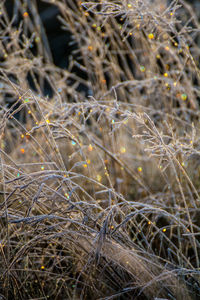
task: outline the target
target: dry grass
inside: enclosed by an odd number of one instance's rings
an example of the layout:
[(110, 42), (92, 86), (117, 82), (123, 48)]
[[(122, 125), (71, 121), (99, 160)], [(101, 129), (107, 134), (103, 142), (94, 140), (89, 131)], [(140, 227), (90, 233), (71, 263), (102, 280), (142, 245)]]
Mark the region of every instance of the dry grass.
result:
[[(200, 41), (198, 17), (190, 5), (183, 1), (150, 1), (72, 1), (57, 0), (44, 2), (58, 8), (60, 26), (70, 34), (70, 43), (67, 47), (72, 47), (66, 69), (56, 66), (38, 10), (36, 1), (16, 1), (15, 7), (19, 20), (11, 19), (5, 8), (5, 3), (0, 4), (0, 86), (1, 90), (0, 99), (0, 149), (1, 189), (0, 193), (1, 221), (0, 265), (1, 271), (0, 293), (2, 299), (155, 299), (159, 298), (188, 300), (200, 298), (200, 167), (200, 114), (199, 110), (200, 88)], [(47, 86), (52, 97), (44, 96)]]

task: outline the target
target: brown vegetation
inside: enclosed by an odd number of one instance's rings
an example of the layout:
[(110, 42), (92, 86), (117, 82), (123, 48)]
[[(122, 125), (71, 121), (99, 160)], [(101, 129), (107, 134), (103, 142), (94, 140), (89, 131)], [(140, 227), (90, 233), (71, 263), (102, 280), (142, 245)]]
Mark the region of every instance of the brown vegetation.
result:
[[(200, 295), (200, 132), (199, 90), (200, 74), (200, 41), (198, 16), (191, 5), (183, 1), (146, 0), (98, 1), (57, 0), (51, 1), (20, 1), (14, 4), (15, 18), (8, 14), (8, 2), (0, 3), (0, 146), (0, 187), (0, 222), (1, 226), (0, 257), (1, 280), (0, 291), (2, 299), (170, 299), (198, 299)], [(68, 54), (65, 68), (61, 67), (55, 62), (58, 58), (51, 53), (51, 48), (42, 18), (48, 18), (54, 10), (58, 12), (60, 25), (66, 34)]]

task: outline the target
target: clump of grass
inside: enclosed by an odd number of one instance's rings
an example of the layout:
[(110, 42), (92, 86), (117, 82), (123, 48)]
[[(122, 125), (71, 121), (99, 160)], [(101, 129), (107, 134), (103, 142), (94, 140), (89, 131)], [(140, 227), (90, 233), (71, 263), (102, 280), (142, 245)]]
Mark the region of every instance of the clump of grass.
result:
[[(59, 10), (59, 20), (71, 38), (71, 44), (76, 45), (65, 69), (56, 66), (38, 11), (36, 2), (19, 1), (16, 8), (23, 21), (18, 24), (9, 19), (5, 6), (1, 4), (1, 75), (0, 79), (1, 95), (0, 149), (1, 189), (0, 199), (1, 213), (1, 283), (0, 290), (2, 298), (11, 299), (154, 299), (158, 298), (173, 299), (198, 299), (200, 292), (200, 271), (199, 267), (200, 247), (199, 231), (200, 227), (199, 142), (199, 22), (191, 7), (183, 1), (172, 1), (170, 5), (165, 1), (62, 1), (55, 0), (52, 5)], [(44, 95), (47, 82), (52, 94), (50, 99)], [(53, 1), (45, 1), (50, 7)]]

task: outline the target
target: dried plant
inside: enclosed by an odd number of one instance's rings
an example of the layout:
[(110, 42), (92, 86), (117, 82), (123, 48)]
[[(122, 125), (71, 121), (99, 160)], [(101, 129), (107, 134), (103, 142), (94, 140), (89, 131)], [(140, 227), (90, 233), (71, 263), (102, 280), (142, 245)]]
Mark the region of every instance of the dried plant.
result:
[[(9, 6), (7, 0), (0, 4), (0, 156), (1, 258), (0, 262), (1, 274), (0, 295), (2, 299), (183, 299), (198, 299), (200, 295), (200, 183), (200, 129), (199, 125), (200, 77), (200, 50), (199, 17), (192, 5), (182, 1), (141, 0), (135, 1), (80, 1), (76, 0), (32, 1), (20, 0), (13, 3), (13, 14), (9, 13)], [(62, 31), (62, 37), (55, 37), (54, 43), (50, 41), (45, 22), (50, 22), (53, 27), (53, 13)], [(67, 61), (62, 61), (51, 48), (62, 40), (66, 42), (64, 57)]]

